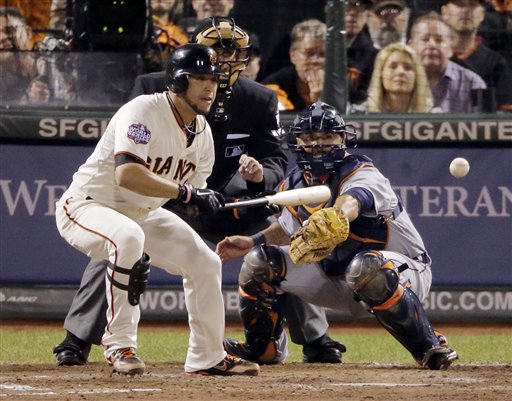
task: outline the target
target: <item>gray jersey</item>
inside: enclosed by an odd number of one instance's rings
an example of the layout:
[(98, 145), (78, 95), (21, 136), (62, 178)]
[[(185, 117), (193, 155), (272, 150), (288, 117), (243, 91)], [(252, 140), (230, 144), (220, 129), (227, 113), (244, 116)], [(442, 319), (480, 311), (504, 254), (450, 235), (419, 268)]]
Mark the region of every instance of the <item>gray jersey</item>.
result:
[[(374, 209), (361, 215), (370, 218), (376, 218), (380, 216), (388, 221), (389, 232), (388, 239), (384, 249), (390, 251), (398, 252), (413, 259), (427, 253), (422, 238), (414, 226), (407, 213), (399, 202), (396, 194), (392, 188), (388, 179), (375, 167), (371, 164), (364, 164), (347, 176), (343, 177), (339, 183), (332, 183), (332, 187), (339, 188), (339, 195), (343, 194), (351, 189), (358, 188), (362, 188), (367, 190), (372, 194), (374, 202)], [(279, 218), (279, 222), (287, 234), (291, 235), (300, 227), (301, 223), (300, 219), (290, 209), (285, 208)]]

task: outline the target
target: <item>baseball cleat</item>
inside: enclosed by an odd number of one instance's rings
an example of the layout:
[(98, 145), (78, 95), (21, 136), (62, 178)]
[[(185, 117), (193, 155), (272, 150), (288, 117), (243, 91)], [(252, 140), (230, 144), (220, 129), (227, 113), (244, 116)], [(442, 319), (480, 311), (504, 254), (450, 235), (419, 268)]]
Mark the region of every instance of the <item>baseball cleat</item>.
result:
[(109, 365), (113, 366), (114, 371), (118, 372), (118, 373), (130, 375), (143, 374), (145, 369), (145, 365), (143, 361), (137, 356), (134, 348), (127, 347), (115, 350), (107, 359)]
[(421, 363), (423, 368), (427, 368), (431, 370), (446, 370), (451, 364), (455, 360), (459, 358), (457, 352), (447, 347), (431, 347), (425, 354)]
[(276, 360), (273, 355), (275, 355), (275, 344), (272, 342), (267, 345), (267, 350), (274, 348), (270, 352), (266, 352), (257, 358), (254, 354), (244, 342), (240, 342), (234, 339), (227, 339), (223, 341), (223, 346), (226, 352), (232, 355), (249, 361), (258, 363), (260, 365), (267, 365), (280, 364), (281, 362)]
[(260, 369), (259, 364), (252, 362), (227, 354), (225, 358), (216, 365), (210, 368), (192, 372), (186, 372), (189, 374), (196, 374), (209, 376), (213, 375), (224, 376), (243, 375), (248, 376), (258, 376)]
[(234, 339), (224, 339), (223, 344), (224, 350), (229, 354), (250, 361), (256, 361), (256, 358), (243, 342), (240, 342)]

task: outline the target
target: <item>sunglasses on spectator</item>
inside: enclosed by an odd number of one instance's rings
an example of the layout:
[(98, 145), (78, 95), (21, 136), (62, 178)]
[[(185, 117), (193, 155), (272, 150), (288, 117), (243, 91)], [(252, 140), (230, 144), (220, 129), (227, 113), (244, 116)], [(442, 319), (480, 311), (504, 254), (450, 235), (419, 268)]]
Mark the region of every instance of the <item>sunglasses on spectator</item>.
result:
[(393, 18), (399, 15), (403, 10), (401, 8), (390, 5), (391, 6), (384, 7), (375, 13), (379, 18), (387, 19), (388, 18)]

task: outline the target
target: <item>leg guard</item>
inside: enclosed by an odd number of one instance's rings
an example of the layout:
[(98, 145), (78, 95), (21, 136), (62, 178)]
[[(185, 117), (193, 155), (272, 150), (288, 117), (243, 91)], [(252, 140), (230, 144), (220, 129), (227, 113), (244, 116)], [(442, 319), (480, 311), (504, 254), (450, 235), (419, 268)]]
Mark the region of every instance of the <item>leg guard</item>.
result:
[(409, 288), (404, 288), (399, 282), (399, 271), (403, 266), (396, 267), (393, 262), (384, 258), (381, 253), (374, 251), (364, 251), (356, 255), (349, 265), (346, 272), (346, 280), (357, 296), (367, 304), (380, 323), (411, 353), (418, 363), (431, 369), (439, 369), (443, 366), (430, 360), (432, 356), (439, 353), (443, 354), (455, 353), (450, 350), (441, 346), (419, 299)]
[(146, 289), (151, 263), (150, 257), (145, 252), (140, 260), (135, 263), (131, 270), (109, 264), (109, 267), (115, 272), (127, 275), (129, 276), (129, 281), (127, 286), (113, 279), (111, 275), (107, 273), (107, 277), (112, 284), (117, 287), (128, 292), (128, 300), (131, 306), (135, 306), (139, 304), (139, 297)]
[(285, 295), (277, 295), (276, 290), (286, 273), (286, 264), (284, 256), (278, 247), (264, 246), (254, 247), (246, 256), (242, 265), (239, 278), (240, 290), (240, 315), (244, 328), (246, 340), (245, 348), (253, 355), (251, 359), (263, 363), (273, 363), (277, 357), (277, 351), (276, 342), (283, 333), (284, 320), (283, 316)]

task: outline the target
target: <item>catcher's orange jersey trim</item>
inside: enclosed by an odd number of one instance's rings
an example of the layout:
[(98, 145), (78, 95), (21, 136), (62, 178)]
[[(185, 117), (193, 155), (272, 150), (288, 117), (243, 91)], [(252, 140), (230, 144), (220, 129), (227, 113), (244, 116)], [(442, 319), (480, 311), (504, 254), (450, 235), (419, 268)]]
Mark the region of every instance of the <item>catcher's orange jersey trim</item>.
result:
[(386, 241), (381, 241), (370, 238), (365, 237), (365, 238), (358, 236), (352, 232), (349, 233), (349, 238), (350, 238), (359, 242), (366, 243), (374, 243), (385, 244), (388, 242)]
[(371, 163), (362, 163), (359, 167), (346, 176), (343, 180), (341, 180), (338, 186), (337, 191), (339, 193), (342, 186), (348, 179), (361, 169), (364, 168), (370, 167), (374, 167), (375, 166)]

